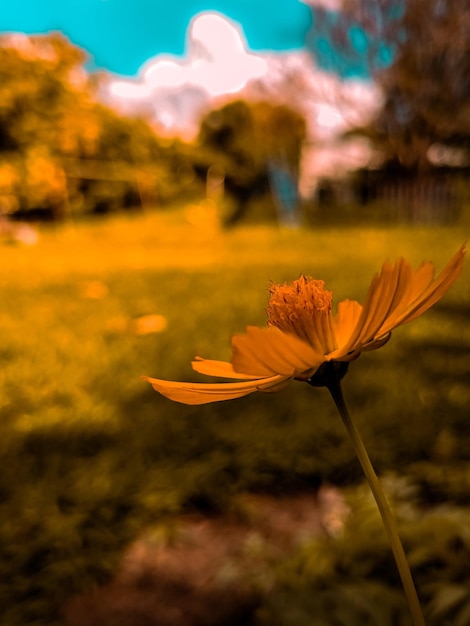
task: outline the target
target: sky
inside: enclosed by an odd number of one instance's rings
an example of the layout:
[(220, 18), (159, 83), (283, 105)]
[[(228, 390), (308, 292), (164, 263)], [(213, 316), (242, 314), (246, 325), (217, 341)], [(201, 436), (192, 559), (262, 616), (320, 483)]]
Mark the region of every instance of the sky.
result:
[[(333, 143), (338, 135), (352, 125), (366, 123), (380, 104), (380, 94), (371, 82), (351, 75), (348, 80), (325, 67), (306, 45), (306, 37), (313, 23), (311, 7), (305, 3), (319, 3), (333, 13), (337, 9), (336, 0), (200, 0), (24, 0), (5, 1), (0, 11), (0, 33), (14, 32), (35, 34), (59, 31), (90, 55), (87, 70), (105, 70), (108, 78), (103, 83), (101, 99), (126, 114), (144, 114), (156, 123), (158, 131), (190, 139), (196, 136), (201, 116), (207, 110), (223, 103), (223, 99), (262, 93), (273, 101), (284, 97), (283, 105), (296, 106), (305, 115), (310, 139), (315, 142), (315, 152), (305, 160), (307, 175), (317, 178), (332, 170), (335, 174), (345, 167), (363, 165), (370, 157), (368, 147), (361, 144), (330, 146), (321, 151), (318, 142)], [(292, 90), (292, 77), (303, 87)]]
[(33, 34), (56, 30), (63, 32), (73, 43), (86, 50), (91, 56), (89, 69), (104, 69), (116, 74), (129, 77), (136, 76), (144, 63), (150, 58), (163, 53), (182, 57), (186, 54), (188, 24), (196, 14), (207, 11), (214, 11), (222, 14), (241, 25), (249, 49), (255, 51), (289, 51), (303, 48), (307, 32), (311, 25), (311, 9), (299, 0), (81, 0), (3, 0), (0, 12), (0, 32), (21, 32)]
[[(296, 97), (300, 97), (299, 106), (306, 116), (311, 117), (308, 105), (311, 99), (317, 137), (320, 130), (324, 137), (341, 126), (341, 117), (338, 113), (338, 102), (352, 101), (357, 104), (357, 96), (366, 97), (365, 91), (370, 92), (369, 85), (361, 90), (357, 82), (349, 82), (346, 87), (339, 78), (318, 68), (311, 54), (302, 47), (297, 49), (277, 50), (267, 49), (255, 50), (249, 45), (242, 25), (220, 13), (204, 12), (193, 16), (187, 26), (184, 55), (180, 57), (164, 53), (150, 57), (140, 68), (136, 76), (113, 76), (106, 84), (106, 91), (102, 95), (110, 103), (119, 104), (127, 114), (138, 111), (148, 113), (162, 126), (169, 130), (185, 128), (191, 134), (191, 124), (197, 121), (198, 115), (215, 99), (247, 92), (251, 88), (252, 95), (255, 86), (277, 98), (283, 93), (290, 100), (284, 104), (293, 104)], [(286, 86), (293, 76), (297, 77), (303, 85), (302, 93), (296, 93)], [(338, 90), (342, 91), (340, 98)]]

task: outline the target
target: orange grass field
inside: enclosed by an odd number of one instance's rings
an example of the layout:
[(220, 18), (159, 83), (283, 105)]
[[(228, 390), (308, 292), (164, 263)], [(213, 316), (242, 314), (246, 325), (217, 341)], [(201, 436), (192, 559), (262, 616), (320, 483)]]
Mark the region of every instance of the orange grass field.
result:
[[(0, 549), (3, 571), (0, 583), (0, 625), (58, 624), (60, 607), (70, 596), (105, 579), (115, 566), (121, 549), (151, 524), (170, 519), (191, 506), (224, 510), (238, 494), (253, 491), (273, 493), (307, 487), (312, 477), (342, 485), (354, 484), (362, 477), (327, 394), (296, 382), (277, 394), (257, 394), (238, 400), (201, 407), (178, 406), (154, 393), (141, 375), (182, 380), (203, 380), (189, 367), (193, 356), (228, 360), (231, 336), (249, 324), (264, 325), (269, 283), (293, 280), (303, 273), (325, 280), (335, 299), (361, 299), (385, 258), (406, 257), (415, 267), (423, 260), (434, 260), (438, 272), (468, 237), (465, 227), (324, 227), (290, 230), (265, 225), (222, 231), (210, 215), (199, 214), (198, 207), (41, 228), (35, 245), (1, 244), (0, 445)], [(387, 346), (352, 363), (343, 388), (379, 473), (394, 471), (412, 474), (442, 486), (440, 499), (470, 505), (470, 410), (469, 361), (470, 267), (467, 261), (462, 276), (440, 303), (414, 323), (397, 330)], [(452, 468), (452, 480), (442, 481), (442, 464)]]

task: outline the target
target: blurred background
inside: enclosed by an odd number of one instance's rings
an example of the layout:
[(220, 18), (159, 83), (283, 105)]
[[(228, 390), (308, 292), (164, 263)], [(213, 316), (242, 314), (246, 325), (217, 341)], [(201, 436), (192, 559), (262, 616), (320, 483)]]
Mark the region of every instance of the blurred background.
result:
[[(456, 0), (270, 0), (186, 0), (170, 6), (155, 0), (54, 0), (41, 4), (20, 0), (2, 8), (0, 19), (0, 286), (1, 290), (0, 457), (0, 625), (141, 626), (287, 626), (320, 625), (409, 624), (407, 610), (384, 534), (352, 451), (327, 393), (296, 382), (281, 392), (199, 407), (178, 406), (155, 394), (139, 376), (201, 381), (189, 365), (194, 356), (229, 360), (231, 335), (251, 324), (264, 325), (269, 283), (290, 281), (302, 274), (324, 279), (335, 300), (361, 299), (384, 260), (405, 256), (414, 266), (431, 259), (439, 271), (468, 237), (470, 201), (470, 9)], [(345, 394), (395, 509), (428, 624), (470, 626), (470, 580), (469, 269), (440, 303), (414, 324), (397, 330), (387, 346), (354, 362), (344, 382)]]

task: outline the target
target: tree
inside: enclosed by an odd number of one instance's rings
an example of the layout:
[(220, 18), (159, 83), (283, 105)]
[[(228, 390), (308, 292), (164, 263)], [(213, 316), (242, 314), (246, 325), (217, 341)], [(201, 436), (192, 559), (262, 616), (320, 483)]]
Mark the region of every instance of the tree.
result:
[(405, 167), (422, 172), (429, 168), (428, 152), (431, 145), (437, 142), (449, 145), (463, 146), (470, 141), (470, 8), (458, 0), (409, 0), (402, 21), (403, 42), (398, 47), (395, 60), (391, 67), (379, 77), (385, 96), (384, 106), (376, 122), (377, 133), (387, 139), (390, 156), (395, 158)]
[(294, 174), (298, 172), (302, 149), (306, 134), (305, 120), (300, 114), (283, 105), (276, 105), (265, 102), (250, 102), (239, 100), (227, 104), (219, 109), (209, 112), (201, 121), (197, 144), (197, 168), (200, 174), (205, 177), (210, 166), (215, 164), (225, 172), (225, 181), (226, 189), (236, 201), (237, 206), (234, 212), (228, 219), (228, 223), (234, 223), (246, 215), (251, 200), (255, 197), (267, 196), (270, 192), (269, 181), (269, 173), (270, 163), (276, 162)]
[(144, 195), (153, 199), (158, 191), (159, 199), (166, 199), (176, 195), (182, 187), (177, 175), (185, 158), (175, 143), (165, 146), (145, 120), (126, 118), (99, 103), (96, 94), (96, 79), (84, 70), (85, 53), (59, 34), (45, 36), (5, 35), (0, 38), (0, 212), (18, 216), (38, 214), (56, 219), (64, 217), (69, 209), (86, 212), (100, 211), (141, 204)]
[(56, 218), (62, 212), (67, 196), (66, 177), (63, 169), (55, 157), (59, 153), (66, 153), (77, 150), (77, 146), (89, 136), (87, 125), (89, 115), (76, 116), (78, 111), (88, 111), (89, 100), (84, 85), (86, 78), (82, 65), (85, 59), (84, 52), (69, 44), (66, 39), (59, 35), (29, 38), (23, 35), (4, 35), (0, 42), (0, 162), (4, 169), (7, 164), (14, 168), (15, 175), (3, 180), (0, 191), (0, 210), (9, 212), (35, 207), (48, 208)]
[[(331, 13), (315, 6), (312, 41), (321, 42), (328, 38), (332, 52), (344, 61), (350, 59), (357, 64), (359, 59), (363, 75), (380, 84), (384, 98), (383, 106), (368, 133), (384, 151), (389, 162), (395, 162), (403, 168), (420, 173), (429, 168), (428, 151), (433, 143), (439, 142), (449, 145), (468, 146), (470, 137), (470, 14), (470, 6), (458, 0), (365, 0), (359, 3), (349, 0), (343, 0), (341, 11), (328, 18)], [(391, 61), (387, 66), (387, 54)]]

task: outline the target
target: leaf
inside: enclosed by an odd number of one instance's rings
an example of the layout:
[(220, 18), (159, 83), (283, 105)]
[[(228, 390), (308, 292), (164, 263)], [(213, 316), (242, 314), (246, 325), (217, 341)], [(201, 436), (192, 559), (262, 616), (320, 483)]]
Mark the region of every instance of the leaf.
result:
[(437, 593), (431, 603), (431, 611), (436, 616), (442, 616), (456, 609), (464, 600), (468, 600), (470, 595), (469, 587), (458, 585), (448, 585), (441, 588)]
[(470, 589), (467, 589), (467, 597), (468, 601), (459, 612), (455, 619), (454, 626), (468, 626), (470, 623)]

